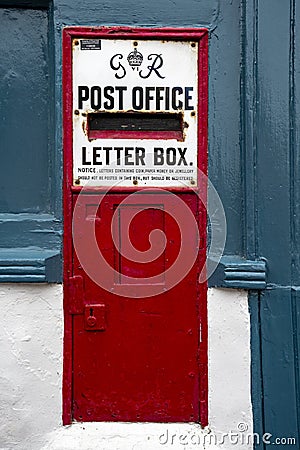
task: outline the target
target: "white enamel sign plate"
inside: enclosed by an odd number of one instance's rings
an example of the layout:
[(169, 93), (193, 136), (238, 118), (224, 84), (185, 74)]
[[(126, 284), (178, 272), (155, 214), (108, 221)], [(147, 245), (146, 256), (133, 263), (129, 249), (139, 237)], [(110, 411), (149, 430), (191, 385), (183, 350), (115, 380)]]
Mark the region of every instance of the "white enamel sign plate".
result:
[[(195, 187), (197, 183), (197, 116), (198, 94), (198, 43), (186, 41), (135, 40), (125, 39), (74, 39), (73, 47), (73, 184), (79, 186), (83, 185), (132, 187), (136, 186), (177, 187)], [(112, 136), (111, 131), (92, 137), (89, 133), (89, 113), (99, 113), (99, 124), (101, 120), (101, 113), (105, 113), (106, 127), (111, 117), (121, 112), (131, 114), (138, 111), (142, 121), (145, 113), (151, 122), (150, 113), (168, 113), (169, 118), (173, 114), (181, 118), (182, 128), (181, 138), (160, 131), (159, 138), (154, 139), (152, 134), (140, 132), (127, 137), (126, 130), (118, 137)], [(154, 129), (160, 124), (156, 122)]]

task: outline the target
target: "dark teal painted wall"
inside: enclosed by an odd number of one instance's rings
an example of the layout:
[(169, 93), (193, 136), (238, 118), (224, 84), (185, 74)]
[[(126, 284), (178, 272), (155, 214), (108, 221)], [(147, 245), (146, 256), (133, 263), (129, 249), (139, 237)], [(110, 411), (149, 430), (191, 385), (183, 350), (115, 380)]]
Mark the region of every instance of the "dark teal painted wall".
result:
[[(57, 281), (61, 279), (61, 268), (60, 259), (62, 228), (61, 193), (61, 146), (55, 139), (55, 108), (53, 16), (51, 12), (51, 6), (45, 0), (38, 0), (33, 2), (7, 1), (0, 1), (0, 113), (1, 117), (0, 130), (1, 169), (0, 186), (0, 282), (21, 281), (42, 282), (46, 280)], [(57, 264), (52, 264), (54, 257)]]
[[(54, 0), (52, 4), (42, 0), (38, 2), (0, 0), (0, 5), (46, 8), (48, 16), (49, 66), (49, 81), (53, 91), (53, 103), (50, 114), (48, 166), (50, 195), (36, 216), (9, 216), (10, 206), (0, 216), (0, 247), (6, 248), (0, 266), (17, 261), (25, 250), (31, 258), (27, 266), (36, 269), (38, 258), (32, 249), (60, 252), (62, 206), (61, 197), (62, 159), (61, 54), (61, 35), (63, 27), (72, 25), (180, 26), (207, 26), (210, 30), (209, 53), (209, 175), (220, 195), (226, 212), (228, 231), (225, 253), (253, 260), (266, 257), (268, 267), (267, 290), (250, 292), (250, 304), (252, 337), (252, 387), (255, 428), (258, 433), (268, 432), (274, 435), (295, 437), (299, 429), (299, 281), (300, 273), (299, 230), (300, 180), (299, 149), (300, 29), (300, 7), (295, 0), (199, 0), (147, 1), (95, 0), (76, 2), (69, 0)], [(52, 280), (59, 280), (60, 271), (52, 274)], [(48, 253), (41, 258), (46, 267)]]
[[(252, 386), (255, 426), (257, 431), (270, 433), (275, 437), (293, 437), (297, 439), (297, 445), (281, 445), (282, 448), (299, 448), (299, 338), (299, 192), (299, 99), (300, 77), (299, 64), (300, 10), (296, 1), (244, 0), (242, 14), (242, 78), (241, 91), (243, 103), (241, 112), (242, 138), (241, 146), (244, 163), (244, 185), (245, 251), (248, 258), (265, 257), (268, 265), (267, 288), (259, 293), (250, 292), (250, 308), (252, 320)], [(268, 448), (262, 445), (258, 448)]]
[(1, 8), (0, 13), (0, 35), (1, 109), (2, 115), (0, 124), (1, 150), (0, 213), (42, 212), (50, 213), (49, 179), (47, 163), (48, 143), (48, 132), (50, 111), (48, 107), (50, 95), (49, 87), (48, 37), (48, 19), (46, 10), (22, 10), (14, 8)]

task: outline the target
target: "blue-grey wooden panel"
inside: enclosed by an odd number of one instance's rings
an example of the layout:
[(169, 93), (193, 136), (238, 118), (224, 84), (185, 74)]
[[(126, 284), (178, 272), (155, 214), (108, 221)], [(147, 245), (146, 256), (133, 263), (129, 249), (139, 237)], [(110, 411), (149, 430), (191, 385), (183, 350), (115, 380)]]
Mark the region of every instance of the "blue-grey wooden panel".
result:
[(210, 179), (217, 189), (225, 210), (227, 223), (227, 233), (225, 254), (243, 255), (242, 240), (243, 227), (242, 206), (243, 199), (242, 190), (242, 171), (240, 149), (240, 54), (240, 2), (235, 0), (230, 2), (220, 2), (220, 8), (218, 21), (211, 25), (209, 52), (209, 139), (208, 154), (209, 160), (208, 171)]
[(290, 209), (290, 154), (289, 139), (290, 125), (289, 120), (290, 44), (290, 2), (279, 0), (259, 0), (258, 5), (258, 31), (257, 80), (258, 93), (257, 100), (257, 121), (256, 125), (257, 145), (257, 184), (258, 246), (258, 252), (268, 260), (269, 274), (269, 282), (274, 283), (289, 285), (291, 280)]
[(1, 167), (0, 190), (0, 282), (61, 282), (61, 259), (60, 255), (62, 235), (61, 209), (62, 152), (61, 143), (55, 140), (55, 129), (61, 127), (60, 121), (55, 124), (54, 107), (55, 103), (54, 86), (55, 67), (52, 10), (52, 6), (49, 0), (0, 0), (0, 55), (0, 109), (1, 113), (0, 132)]
[(293, 252), (293, 280), (292, 284), (300, 285), (300, 205), (300, 188), (299, 184), (300, 176), (300, 6), (299, 1), (294, 0), (291, 21), (291, 37), (293, 41), (291, 48), (292, 55), (291, 62), (291, 83), (292, 85), (290, 101), (291, 119), (290, 125), (291, 127), (290, 140), (293, 151), (291, 162), (291, 187), (293, 195), (293, 226), (291, 238), (292, 238)]
[(0, 70), (1, 74), (0, 83), (0, 111), (1, 115), (0, 130), (1, 164), (0, 191), (0, 212), (18, 213), (23, 212), (49, 212), (49, 176), (48, 159), (50, 100), (49, 84), (48, 43), (48, 18), (46, 10), (42, 10), (7, 8), (0, 8)]
[(187, 0), (184, 2), (180, 0), (141, 0), (137, 2), (134, 0), (120, 1), (122, 0), (85, 0), (78, 2), (74, 2), (70, 0), (54, 0), (54, 4), (56, 16), (56, 21), (71, 25), (88, 25), (101, 26), (106, 25), (153, 26), (196, 26), (200, 23), (203, 25), (209, 25), (217, 19), (219, 10), (219, 0)]
[(296, 397), (295, 399), (296, 403), (296, 418), (298, 426), (298, 432), (297, 441), (299, 446), (300, 440), (300, 366), (299, 362), (300, 356), (300, 287), (293, 287), (291, 292), (292, 310), (293, 334), (294, 358), (293, 364), (294, 368), (295, 383)]
[(11, 7), (22, 7), (28, 8), (32, 7), (37, 8), (43, 8), (47, 9), (49, 5), (49, 0), (0, 0), (0, 7), (4, 6)]
[[(299, 151), (299, 73), (299, 40), (300, 12), (295, 0), (286, 1), (276, 0), (243, 0), (242, 5), (242, 63), (241, 80), (242, 110), (241, 146), (243, 157), (245, 236), (245, 254), (249, 258), (267, 257), (267, 275), (268, 289), (260, 294), (250, 291), (249, 300), (251, 315), (252, 385), (252, 397), (254, 417), (254, 429), (261, 437), (264, 432), (283, 437), (295, 437), (298, 443), (290, 448), (299, 448), (299, 415), (300, 411), (299, 384), (299, 302), (297, 295), (300, 275), (299, 254), (299, 217), (300, 197), (299, 180), (300, 176)], [(265, 449), (269, 446), (261, 443), (256, 448)]]
[[(261, 321), (262, 353), (263, 400), (264, 418), (264, 432), (273, 434), (273, 438), (278, 437), (294, 437), (298, 440), (297, 408), (299, 401), (299, 393), (297, 389), (295, 374), (295, 362), (298, 358), (294, 335), (299, 333), (295, 325), (293, 318), (293, 310), (291, 294), (291, 288), (277, 288), (264, 291), (261, 295), (261, 308), (260, 317)], [(288, 448), (295, 448), (295, 445), (287, 445), (281, 447)]]
[(293, 157), (291, 161), (291, 169), (293, 201), (293, 224), (291, 236), (293, 249), (292, 258), (292, 283), (293, 317), (294, 327), (297, 331), (294, 335), (294, 342), (295, 350), (297, 356), (295, 360), (295, 378), (297, 393), (297, 409), (298, 431), (298, 445), (300, 445), (300, 286), (300, 212), (300, 187), (299, 183), (300, 177), (300, 4), (295, 0), (292, 1), (291, 27), (291, 37), (292, 41), (291, 52), (291, 67), (292, 71), (291, 78), (292, 87), (291, 92), (291, 101), (290, 106), (292, 114), (290, 142), (293, 149)]
[[(263, 400), (263, 388), (262, 371), (261, 348), (261, 332), (260, 309), (261, 305), (260, 300), (260, 293), (255, 291), (249, 291), (249, 304), (251, 332), (251, 395), (253, 414), (253, 427), (254, 431), (261, 438), (264, 433)], [(264, 450), (264, 444), (260, 439), (255, 446), (255, 450)]]
[(62, 235), (61, 224), (60, 220), (55, 220), (52, 215), (48, 214), (0, 214), (0, 248), (13, 248), (22, 246), (26, 247), (30, 246), (34, 246), (43, 248), (56, 249), (60, 247)]
[(27, 248), (2, 248), (0, 254), (0, 282), (56, 282), (60, 279), (61, 259), (59, 252), (56, 250), (49, 250), (37, 247), (28, 246)]

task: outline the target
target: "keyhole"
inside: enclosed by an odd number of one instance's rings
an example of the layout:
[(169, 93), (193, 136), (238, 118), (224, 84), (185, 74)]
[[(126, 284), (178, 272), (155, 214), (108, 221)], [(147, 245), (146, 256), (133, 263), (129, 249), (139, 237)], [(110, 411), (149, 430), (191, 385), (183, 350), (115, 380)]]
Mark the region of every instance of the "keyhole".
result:
[(89, 328), (90, 327), (94, 327), (96, 324), (97, 320), (93, 313), (94, 313), (94, 309), (93, 307), (89, 307), (89, 315), (90, 316), (86, 317), (86, 322)]

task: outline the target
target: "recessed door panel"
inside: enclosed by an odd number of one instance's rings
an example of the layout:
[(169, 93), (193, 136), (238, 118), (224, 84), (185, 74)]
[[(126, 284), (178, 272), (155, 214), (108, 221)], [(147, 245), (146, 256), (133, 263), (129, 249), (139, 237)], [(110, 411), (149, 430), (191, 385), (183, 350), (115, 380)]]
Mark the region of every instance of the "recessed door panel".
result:
[[(84, 328), (85, 315), (74, 315), (73, 324), (74, 333), (73, 386), (73, 412), (75, 420), (184, 421), (199, 421), (199, 363), (198, 359), (200, 318), (199, 317), (199, 292), (197, 280), (197, 264), (192, 268), (190, 272), (175, 288), (152, 297), (144, 298), (126, 298), (107, 291), (90, 279), (81, 266), (74, 252), (74, 275), (82, 275), (84, 282), (84, 304), (89, 305), (105, 304), (106, 328), (102, 332)], [(149, 234), (155, 229), (161, 229), (166, 237), (165, 251), (152, 263), (140, 264), (127, 260), (119, 255), (121, 263), (117, 267), (122, 276), (122, 271), (138, 277), (137, 283), (141, 285), (154, 275), (161, 274), (160, 283), (164, 284), (164, 272), (178, 255), (180, 230), (175, 233), (176, 225), (173, 218), (164, 211), (164, 196), (160, 196), (160, 203), (151, 205), (144, 209), (144, 205), (127, 205), (120, 208), (116, 222), (121, 227), (123, 216), (135, 214), (129, 235), (138, 250), (145, 251), (149, 246)], [(81, 208), (86, 212), (85, 223), (90, 220), (90, 212), (96, 213), (95, 228), (100, 250), (110, 264), (114, 265), (117, 251), (112, 238), (105, 231), (118, 205), (125, 199), (125, 195), (108, 195), (97, 211), (93, 196), (80, 196)], [(197, 211), (197, 197), (193, 194), (185, 196), (188, 204)], [(193, 243), (197, 247), (197, 235)], [(137, 237), (138, 229), (143, 231)], [(138, 266), (143, 266), (139, 274)], [(83, 225), (83, 240), (85, 234)]]

